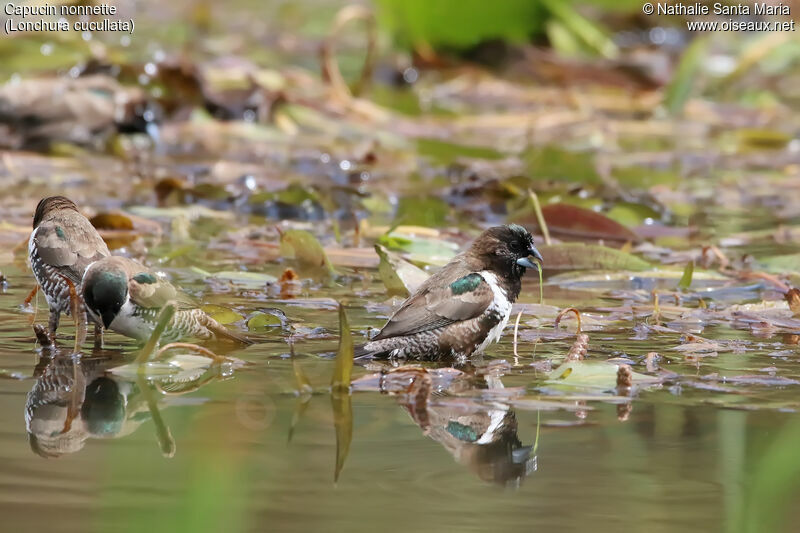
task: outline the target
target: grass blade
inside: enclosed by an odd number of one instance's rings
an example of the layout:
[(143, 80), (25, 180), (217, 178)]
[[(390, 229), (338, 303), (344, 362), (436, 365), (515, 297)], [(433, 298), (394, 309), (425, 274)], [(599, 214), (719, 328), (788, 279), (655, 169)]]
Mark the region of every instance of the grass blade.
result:
[(155, 328), (148, 341), (144, 346), (134, 362), (138, 364), (146, 363), (150, 360), (155, 349), (162, 335), (176, 312), (176, 307), (174, 302), (168, 302), (160, 312)]
[(344, 308), (340, 304), (339, 309), (340, 331), (340, 339), (332, 381), (331, 399), (337, 446), (334, 479), (337, 482), (345, 461), (348, 455), (352, 438), (353, 424), (353, 418), (350, 394), (350, 386), (354, 355), (352, 338)]

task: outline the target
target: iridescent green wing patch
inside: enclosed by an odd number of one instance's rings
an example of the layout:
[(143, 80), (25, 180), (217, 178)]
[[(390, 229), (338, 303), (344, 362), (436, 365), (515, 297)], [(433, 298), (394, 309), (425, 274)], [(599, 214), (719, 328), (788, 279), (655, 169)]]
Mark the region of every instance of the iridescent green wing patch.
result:
[(454, 295), (459, 295), (473, 291), (482, 283), (483, 279), (479, 273), (471, 273), (451, 283), (450, 288)]
[(152, 274), (148, 272), (141, 272), (133, 276), (133, 279), (137, 282), (141, 284), (153, 284), (157, 282), (157, 278)]
[(451, 419), (446, 426), (446, 431), (458, 439), (465, 442), (476, 442), (479, 437), (476, 432), (472, 427), (465, 425)]

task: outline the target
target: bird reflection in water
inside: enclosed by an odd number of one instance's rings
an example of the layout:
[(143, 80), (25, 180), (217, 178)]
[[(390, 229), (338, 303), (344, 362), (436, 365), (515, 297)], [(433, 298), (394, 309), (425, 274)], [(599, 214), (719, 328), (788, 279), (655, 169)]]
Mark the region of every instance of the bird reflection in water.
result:
[(519, 487), (523, 479), (537, 469), (537, 459), (532, 445), (523, 445), (517, 434), (518, 423), (514, 412), (508, 405), (479, 396), (481, 390), (490, 391), (504, 388), (500, 378), (491, 372), (462, 371), (451, 368), (427, 369), (408, 366), (365, 376), (353, 382), (353, 390), (378, 390), (384, 393), (397, 394), (402, 405), (426, 435), (443, 446), (456, 460), (484, 481), (514, 488)]
[(175, 444), (168, 428), (162, 420), (159, 408), (187, 403), (176, 397), (196, 390), (209, 382), (230, 376), (231, 369), (219, 364), (202, 365), (171, 375), (148, 380), (143, 376), (111, 372), (127, 362), (108, 352), (80, 355), (50, 349), (42, 354), (34, 370), (35, 383), (27, 396), (25, 408), (25, 422), (31, 450), (46, 459), (79, 452), (89, 439), (116, 439), (131, 434), (145, 421), (153, 420), (159, 445), (165, 457), (175, 454)]

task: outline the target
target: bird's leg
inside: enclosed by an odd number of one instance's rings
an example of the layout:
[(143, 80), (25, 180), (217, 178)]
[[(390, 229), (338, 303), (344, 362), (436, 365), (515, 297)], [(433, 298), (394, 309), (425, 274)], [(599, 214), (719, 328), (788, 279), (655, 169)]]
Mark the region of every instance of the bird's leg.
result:
[(103, 327), (96, 323), (94, 325), (94, 349), (103, 349)]
[(56, 331), (59, 325), (60, 315), (60, 311), (56, 309), (50, 308), (49, 322), (49, 326), (50, 334), (54, 340), (56, 336)]

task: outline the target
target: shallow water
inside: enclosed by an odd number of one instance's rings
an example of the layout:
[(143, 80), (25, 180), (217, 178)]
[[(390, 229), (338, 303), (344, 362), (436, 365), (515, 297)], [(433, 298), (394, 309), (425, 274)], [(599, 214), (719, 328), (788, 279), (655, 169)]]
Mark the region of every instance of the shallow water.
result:
[[(107, 373), (135, 352), (135, 345), (109, 334), (105, 351), (78, 359), (38, 349), (20, 304), (32, 282), (30, 276), (12, 267), (2, 302), (2, 355), (4, 376), (0, 398), (0, 504), (8, 527), (14, 530), (89, 531), (127, 530), (138, 531), (374, 530), (376, 526), (390, 530), (533, 530), (764, 531), (764, 524), (791, 524), (800, 461), (794, 452), (800, 429), (795, 413), (798, 372), (792, 368), (796, 348), (775, 337), (759, 343), (745, 340), (747, 351), (703, 359), (702, 367), (675, 357), (661, 365), (682, 377), (638, 389), (632, 402), (601, 389), (571, 389), (545, 383), (541, 369), (531, 363), (554, 358), (554, 367), (572, 341), (569, 335), (537, 345), (535, 359), (529, 344), (522, 344), (515, 362), (510, 331), (476, 366), (497, 369), (488, 376), (474, 376), (445, 392), (411, 398), (369, 391), (369, 383), (356, 381), (352, 398), (353, 443), (335, 483), (336, 441), (331, 400), (327, 390), (334, 363), (319, 354), (336, 350), (337, 319), (334, 306), (322, 310), (277, 303), (292, 321), (315, 319), (317, 338), (295, 340), (296, 359), (316, 391), (312, 396), (298, 397), (287, 345), (280, 338), (226, 354), (247, 361), (247, 366), (203, 369), (187, 378), (187, 383), (154, 383)], [(645, 372), (640, 354), (655, 350), (665, 354), (676, 343), (662, 339), (632, 340), (629, 324), (591, 333), (590, 358), (629, 357), (637, 372)], [(767, 365), (788, 382), (776, 385), (705, 382), (694, 377), (717, 372), (726, 375), (756, 374)], [(351, 295), (347, 311), (356, 339), (366, 326), (381, 326), (380, 312), (367, 313)], [(372, 283), (360, 297), (380, 301), (382, 286)], [(529, 279), (521, 301), (536, 301), (535, 280)], [(715, 338), (742, 337), (724, 326)], [(293, 416), (306, 400), (308, 404), (291, 431)], [(356, 366), (354, 379), (370, 373)], [(538, 331), (523, 325), (521, 336)], [(557, 299), (559, 293), (549, 284), (547, 292)], [(67, 318), (61, 330), (71, 333)]]
[[(800, 514), (799, 321), (765, 278), (735, 279), (735, 273), (764, 269), (797, 285), (798, 257), (770, 267), (768, 257), (799, 252), (800, 161), (792, 113), (697, 98), (681, 117), (667, 118), (648, 95), (615, 87), (569, 85), (574, 66), (548, 80), (519, 73), (519, 80), (469, 64), (413, 73), (415, 84), (396, 84), (409, 60), (392, 54), (381, 59), (375, 87), (364, 97), (384, 108), (342, 106), (318, 77), (318, 46), (341, 2), (232, 2), (218, 6), (211, 25), (205, 2), (136, 2), (137, 38), (124, 45), (117, 36), (95, 36), (115, 53), (108, 71), (157, 95), (165, 84), (179, 113), (159, 124), (156, 135), (118, 136), (100, 153), (62, 141), (49, 155), (5, 150), (1, 152), (0, 269), (7, 282), (0, 294), (0, 502), (4, 531), (92, 532), (123, 531), (577, 531), (795, 531)], [(614, 216), (649, 245), (632, 250), (652, 263), (653, 271), (590, 272), (566, 267), (554, 273), (547, 257), (543, 306), (534, 275), (527, 275), (517, 309), (524, 310), (515, 354), (511, 321), (501, 341), (470, 364), (409, 369), (362, 362), (353, 369), (352, 397), (330, 394), (339, 333), (337, 302), (343, 303), (356, 344), (382, 325), (399, 299), (388, 300), (370, 245), (395, 223), (425, 226), (449, 243), (464, 245), (478, 228), (512, 220), (532, 188), (545, 204), (564, 201)], [(115, 251), (141, 259), (198, 299), (249, 316), (260, 310), (282, 310), (290, 324), (257, 331), (258, 344), (223, 353), (236, 361), (216, 365), (203, 358), (181, 358), (182, 370), (142, 377), (119, 369), (138, 354), (136, 344), (110, 333), (103, 351), (69, 354), (74, 327), (62, 316), (62, 353), (37, 346), (23, 301), (34, 282), (23, 256), (32, 210), (40, 197), (66, 191), (88, 215), (121, 209), (134, 220), (134, 238)], [(179, 61), (198, 69), (229, 64), (233, 81), (245, 72), (279, 79), (284, 103), (269, 102), (267, 120), (221, 122), (182, 97), (180, 83), (144, 75), (146, 64), (168, 73)], [(244, 289), (200, 273), (245, 270), (279, 277), (288, 263), (279, 251), (277, 227), (310, 229), (337, 258), (339, 275), (331, 285), (303, 282), (298, 293), (287, 299), (257, 283)], [(0, 47), (2, 76), (25, 80), (49, 71), (62, 77), (85, 62), (88, 44), (31, 35)], [(560, 368), (575, 338), (575, 323), (552, 327), (558, 308), (578, 307), (590, 343), (585, 363)], [(712, 243), (735, 265), (722, 277), (719, 262), (697, 269), (689, 291), (675, 291), (684, 265)], [(364, 50), (360, 32), (346, 32), (339, 54), (346, 77), (353, 80)], [(628, 363), (637, 374), (632, 391), (616, 388), (616, 364)], [(415, 256), (432, 265), (441, 240)], [(299, 393), (298, 366), (314, 393)], [(46, 324), (46, 309), (40, 303), (36, 322)], [(191, 213), (197, 204), (217, 212)]]

